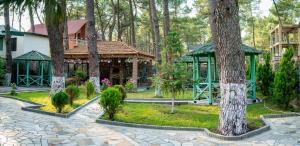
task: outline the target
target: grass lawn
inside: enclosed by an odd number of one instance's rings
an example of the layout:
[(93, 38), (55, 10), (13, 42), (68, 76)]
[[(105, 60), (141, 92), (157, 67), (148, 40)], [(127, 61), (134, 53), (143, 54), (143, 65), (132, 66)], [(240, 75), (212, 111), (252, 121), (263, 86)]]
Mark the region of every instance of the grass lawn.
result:
[[(26, 92), (18, 93), (17, 96), (12, 96), (14, 97), (25, 100), (30, 101), (41, 104), (46, 105), (40, 108), (40, 109), (44, 111), (51, 112), (56, 112), (56, 110), (54, 106), (52, 105), (49, 91), (39, 91), (35, 92)], [(70, 105), (69, 104), (64, 107), (63, 112), (65, 113), (69, 112), (82, 105), (86, 103), (91, 99), (89, 99), (86, 98), (86, 90), (85, 86), (81, 86), (79, 87), (80, 91), (80, 96), (76, 99), (74, 101), (72, 106)], [(12, 95), (6, 94), (6, 96), (10, 96)]]
[[(154, 98), (159, 99), (172, 99), (171, 94), (169, 94), (167, 95), (162, 93), (162, 97), (156, 97), (155, 94), (155, 90), (153, 89), (149, 89), (149, 90), (137, 92), (135, 93), (127, 93), (127, 98), (130, 99), (150, 99)], [(192, 90), (188, 90), (183, 93), (178, 95), (175, 99), (187, 99), (192, 100), (193, 98)]]
[[(171, 109), (170, 105), (148, 104), (126, 103), (119, 112), (115, 115), (115, 120), (124, 122), (145, 124), (154, 125), (167, 126), (190, 127), (196, 127), (207, 128), (211, 130), (216, 130), (218, 125), (219, 111), (219, 106), (209, 106), (189, 105), (185, 105), (175, 106), (175, 113), (173, 114), (170, 113)], [(260, 119), (260, 115), (271, 114), (279, 114), (269, 110), (265, 108), (262, 103), (257, 104), (252, 104), (247, 107), (247, 113), (248, 129), (254, 129), (263, 126), (263, 123)], [(107, 113), (103, 117), (103, 119), (108, 119)]]

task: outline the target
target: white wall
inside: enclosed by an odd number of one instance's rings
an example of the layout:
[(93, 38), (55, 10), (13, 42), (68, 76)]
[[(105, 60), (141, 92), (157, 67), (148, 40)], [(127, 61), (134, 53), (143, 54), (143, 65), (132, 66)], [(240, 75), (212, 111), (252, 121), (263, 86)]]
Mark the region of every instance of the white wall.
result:
[(21, 54), (24, 54), (33, 50), (36, 51), (40, 52), (41, 53), (50, 57), (50, 52), (49, 41), (47, 37), (40, 36), (36, 35), (29, 34), (25, 34), (24, 40), (23, 53)]
[[(14, 58), (29, 52), (33, 50), (37, 51), (48, 56), (50, 56), (50, 52), (49, 41), (47, 37), (40, 36), (31, 34), (24, 34), (24, 36), (12, 36), (12, 38), (17, 38), (17, 47), (16, 51), (12, 51), (12, 58)], [(4, 43), (3, 49), (4, 50), (0, 51), (0, 57), (6, 58), (6, 50), (5, 39), (3, 45)]]

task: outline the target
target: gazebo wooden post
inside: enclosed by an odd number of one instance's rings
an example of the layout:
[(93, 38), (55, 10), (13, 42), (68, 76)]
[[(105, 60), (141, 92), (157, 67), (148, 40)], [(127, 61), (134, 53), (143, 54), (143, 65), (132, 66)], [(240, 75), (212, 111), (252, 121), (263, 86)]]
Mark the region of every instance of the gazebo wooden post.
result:
[(211, 106), (212, 102), (212, 73), (211, 64), (212, 66), (211, 61), (211, 55), (209, 52), (208, 57), (208, 66), (207, 64), (208, 68), (208, 87), (209, 89), (208, 102)]
[(196, 100), (197, 93), (196, 84), (196, 58), (197, 57), (193, 56), (193, 99)]
[(214, 81), (217, 81), (217, 70), (216, 57), (214, 55)]
[(44, 65), (42, 61), (41, 63), (41, 72), (40, 76), (41, 74), (40, 78), (41, 78), (40, 82), (40, 86), (43, 86), (43, 75)]
[(201, 64), (200, 57), (198, 57), (198, 86), (199, 84), (200, 82), (201, 84)]
[(49, 74), (48, 72), (49, 77), (48, 78), (49, 84), (51, 87), (52, 77), (52, 64), (53, 63), (49, 62)]
[(28, 88), (29, 84), (29, 63), (30, 62), (26, 61), (26, 85)]
[(251, 83), (252, 87), (251, 85), (252, 89), (252, 99), (255, 100), (256, 98), (256, 72), (255, 67), (256, 69), (255, 65), (256, 66), (255, 58), (255, 54), (251, 54), (250, 58), (251, 64)]
[(19, 61), (17, 61), (17, 84), (16, 84), (18, 87), (19, 83)]
[(136, 58), (133, 58), (132, 63), (132, 80), (136, 86), (134, 87), (137, 87), (138, 79), (138, 58), (134, 57)]

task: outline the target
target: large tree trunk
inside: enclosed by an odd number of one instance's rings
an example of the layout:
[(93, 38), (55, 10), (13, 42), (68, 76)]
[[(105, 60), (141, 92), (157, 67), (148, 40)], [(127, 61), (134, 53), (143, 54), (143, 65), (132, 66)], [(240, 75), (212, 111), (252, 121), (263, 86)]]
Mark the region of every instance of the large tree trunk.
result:
[(135, 18), (133, 12), (133, 3), (132, 5), (133, 1), (132, 3), (133, 0), (129, 0), (130, 12), (130, 16), (131, 18), (130, 23), (131, 21), (130, 26), (131, 24), (130, 28), (130, 32), (131, 36), (130, 34), (131, 38), (130, 37), (131, 45), (135, 47), (136, 47), (136, 41), (135, 34), (136, 36), (135, 31), (135, 26), (134, 22)]
[(34, 20), (33, 13), (32, 9), (33, 9), (32, 5), (28, 5), (29, 14), (30, 20), (31, 30), (34, 34), (35, 33), (35, 29)]
[(68, 19), (66, 15), (64, 22), (64, 30), (63, 34), (64, 44), (63, 42), (64, 48), (65, 50), (69, 50), (69, 42), (68, 27)]
[[(151, 21), (153, 28), (152, 27), (154, 34), (154, 42), (156, 53), (156, 57), (157, 69), (157, 73), (155, 74), (159, 75), (158, 65), (162, 64), (161, 63), (161, 50), (160, 37), (160, 33), (158, 19), (157, 15), (156, 6), (155, 0), (149, 0), (150, 10), (151, 14), (150, 14), (152, 19), (151, 20)], [(155, 94), (157, 96), (161, 96), (160, 83), (158, 83), (156, 87)]]
[(241, 37), (239, 21), (239, 9), (237, 0), (209, 0), (210, 11), (211, 17), (210, 16), (212, 34), (213, 38), (213, 42), (215, 45), (215, 53), (217, 62), (220, 84), (221, 91), (221, 95), (219, 125), (219, 130), (221, 134), (229, 136), (242, 134), (247, 131), (246, 112), (246, 93), (244, 56), (244, 52), (241, 47), (242, 42)]
[[(169, 0), (163, 0), (163, 13), (164, 17), (163, 22), (164, 38), (165, 39), (164, 43), (165, 41), (165, 49), (166, 47), (166, 43), (167, 37), (169, 33), (170, 29), (170, 23), (169, 8)], [(171, 50), (167, 50), (166, 55), (166, 62), (167, 60), (169, 64), (170, 63), (172, 62), (172, 52)], [(170, 49), (172, 48), (167, 48)]]
[(96, 93), (100, 93), (100, 81), (99, 66), (99, 62), (97, 48), (97, 36), (95, 28), (94, 6), (94, 0), (86, 0), (86, 11), (87, 9), (86, 16), (88, 22), (87, 23), (88, 41), (89, 59), (89, 75), (90, 81), (92, 81), (96, 90)]
[(52, 76), (51, 91), (51, 95), (53, 95), (60, 91), (64, 91), (65, 86), (64, 67), (64, 50), (63, 41), (64, 25), (66, 13), (65, 14), (66, 5), (66, 1), (64, 0), (58, 0), (58, 2), (50, 0), (46, 0), (45, 3), (45, 11), (46, 25), (49, 39), (50, 49), (52, 64)]
[(12, 70), (12, 57), (11, 50), (12, 52), (11, 43), (11, 38), (10, 29), (9, 12), (9, 6), (8, 4), (4, 6), (4, 11), (5, 27), (5, 35), (6, 51), (6, 72), (5, 77), (6, 81), (6, 85), (9, 86), (11, 82)]

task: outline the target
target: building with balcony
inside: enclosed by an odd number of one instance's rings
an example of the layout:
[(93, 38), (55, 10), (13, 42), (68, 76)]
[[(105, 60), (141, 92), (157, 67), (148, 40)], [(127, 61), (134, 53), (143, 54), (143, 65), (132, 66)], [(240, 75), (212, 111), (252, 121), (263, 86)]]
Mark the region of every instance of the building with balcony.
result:
[(294, 57), (295, 61), (299, 62), (300, 60), (300, 25), (278, 25), (271, 31), (270, 36), (270, 53), (271, 51), (273, 69), (275, 70), (277, 67), (280, 59), (286, 48), (290, 47), (290, 46), (294, 48)]

